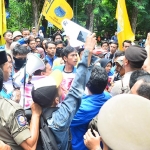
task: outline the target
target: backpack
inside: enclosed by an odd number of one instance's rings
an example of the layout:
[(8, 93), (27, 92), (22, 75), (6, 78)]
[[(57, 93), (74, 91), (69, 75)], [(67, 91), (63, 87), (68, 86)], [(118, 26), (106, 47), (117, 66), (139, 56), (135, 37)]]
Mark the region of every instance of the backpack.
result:
[[(55, 138), (55, 137), (52, 131), (51, 132), (51, 128), (49, 128), (47, 123), (47, 119), (52, 118), (52, 113), (58, 109), (60, 108), (57, 107), (50, 107), (52, 108), (47, 108), (46, 110), (42, 112), (40, 120), (40, 129), (39, 138), (37, 144), (36, 150), (58, 150), (57, 144)], [(27, 121), (30, 123), (31, 118), (32, 114), (31, 109), (27, 109), (26, 111), (25, 109), (26, 118), (27, 116)], [(68, 150), (72, 150), (72, 146), (71, 144), (72, 138), (70, 130), (69, 131), (69, 137), (68, 146)]]
[(52, 117), (52, 113), (58, 109), (58, 107), (54, 108), (49, 108), (45, 110), (47, 111), (42, 112), (40, 120), (40, 138), (42, 142), (42, 146), (43, 150), (58, 150), (57, 144), (55, 138), (55, 137), (52, 131), (51, 132), (51, 128), (48, 127), (47, 120), (48, 119)]

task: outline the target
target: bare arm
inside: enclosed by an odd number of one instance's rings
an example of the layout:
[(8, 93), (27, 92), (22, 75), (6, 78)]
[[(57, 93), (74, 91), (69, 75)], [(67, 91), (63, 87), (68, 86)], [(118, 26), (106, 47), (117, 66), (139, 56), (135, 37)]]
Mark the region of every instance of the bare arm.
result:
[(145, 48), (147, 52), (147, 59), (146, 59), (142, 68), (144, 69), (142, 70), (148, 71), (146, 72), (150, 73), (150, 33), (148, 33), (147, 38), (145, 44)]
[(23, 142), (22, 142), (20, 146), (25, 150), (35, 150), (36, 148), (37, 143), (39, 135), (39, 124), (41, 112), (41, 107), (37, 104), (33, 103), (31, 107), (32, 111), (32, 116), (30, 126), (31, 137), (26, 140)]
[(11, 150), (11, 147), (3, 142), (1, 140), (0, 142), (0, 150)]

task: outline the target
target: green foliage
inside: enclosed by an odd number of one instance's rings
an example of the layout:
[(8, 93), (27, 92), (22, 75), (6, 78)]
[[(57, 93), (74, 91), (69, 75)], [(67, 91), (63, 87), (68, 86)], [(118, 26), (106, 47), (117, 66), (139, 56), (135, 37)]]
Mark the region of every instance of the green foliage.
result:
[[(89, 5), (93, 6), (92, 13), (94, 13), (94, 31), (103, 36), (103, 33), (108, 32), (112, 35), (116, 30), (117, 25), (116, 24), (117, 22), (115, 18), (117, 2), (117, 0), (77, 0), (77, 23), (85, 27), (88, 19), (89, 15), (86, 10), (87, 6)], [(10, 19), (7, 19), (8, 27), (8, 29), (11, 29), (12, 31), (24, 28), (29, 28), (32, 26), (33, 22), (33, 16), (31, 0), (10, 0), (10, 8), (7, 10), (9, 11), (11, 15)], [(135, 6), (138, 10), (138, 16), (136, 24), (137, 24), (137, 30), (138, 34), (137, 34), (139, 37), (149, 31), (150, 17), (150, 0), (126, 0), (126, 3), (129, 16), (131, 23), (132, 21), (131, 17), (133, 13), (133, 9)], [(41, 11), (44, 3), (44, 0), (36, 0), (37, 3), (39, 7), (39, 15)], [(71, 4), (72, 8), (73, 6), (73, 0), (67, 0), (67, 2)]]
[(32, 25), (32, 10), (30, 1), (27, 1), (27, 0), (23, 2), (21, 1), (14, 0), (10, 0), (10, 5), (8, 10), (10, 14), (11, 15), (9, 19), (7, 19), (7, 25), (8, 29), (13, 30), (11, 31), (17, 30), (21, 30), (23, 28), (30, 28)]

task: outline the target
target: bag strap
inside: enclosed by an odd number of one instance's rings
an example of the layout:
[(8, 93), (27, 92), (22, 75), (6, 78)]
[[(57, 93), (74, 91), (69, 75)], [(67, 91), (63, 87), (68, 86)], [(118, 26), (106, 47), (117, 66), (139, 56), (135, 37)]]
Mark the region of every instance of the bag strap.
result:
[(43, 111), (41, 115), (45, 123), (47, 123), (47, 119), (52, 118), (52, 113), (60, 108), (58, 107), (49, 107), (51, 108), (47, 108), (47, 109)]

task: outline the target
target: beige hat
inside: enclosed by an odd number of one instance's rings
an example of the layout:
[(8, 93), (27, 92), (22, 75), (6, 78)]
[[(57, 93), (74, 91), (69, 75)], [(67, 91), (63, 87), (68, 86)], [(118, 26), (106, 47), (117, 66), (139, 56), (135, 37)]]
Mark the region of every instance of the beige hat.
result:
[(13, 39), (17, 37), (18, 36), (19, 36), (23, 37), (20, 31), (14, 31), (13, 34)]
[(121, 56), (117, 58), (116, 63), (117, 63), (121, 66), (123, 66), (123, 62), (124, 56)]
[(114, 150), (150, 150), (150, 101), (147, 99), (137, 95), (127, 94), (122, 94), (113, 97), (103, 105), (99, 113), (98, 118), (98, 129), (103, 139), (110, 148)]

